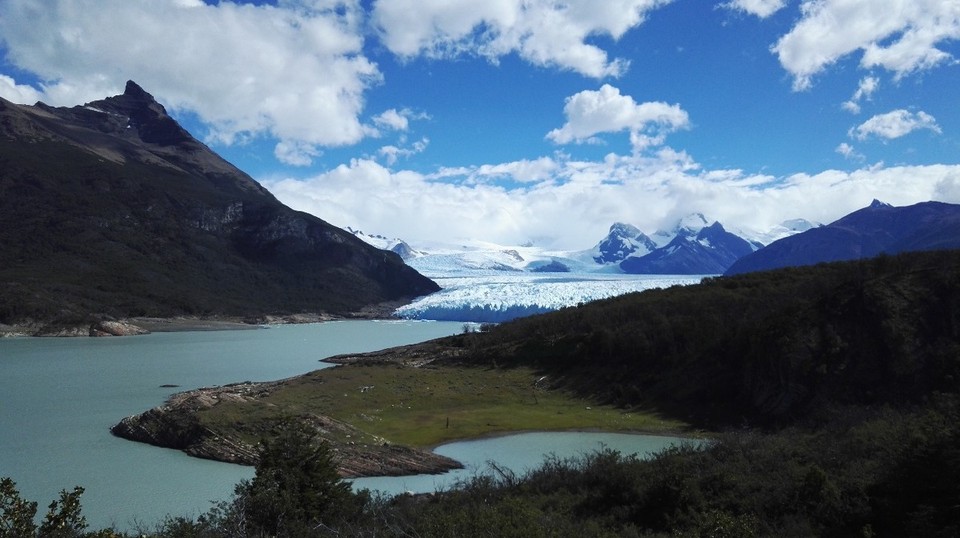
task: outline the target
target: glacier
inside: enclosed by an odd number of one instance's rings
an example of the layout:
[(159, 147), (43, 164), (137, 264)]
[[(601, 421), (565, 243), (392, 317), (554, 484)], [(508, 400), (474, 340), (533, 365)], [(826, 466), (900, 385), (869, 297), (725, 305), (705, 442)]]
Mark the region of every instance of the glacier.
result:
[(705, 275), (695, 276), (635, 275), (604, 273), (559, 273), (553, 274), (478, 270), (470, 274), (461, 273), (454, 275), (427, 275), (443, 288), (434, 294), (422, 297), (396, 310), (394, 315), (407, 319), (488, 323), (499, 323), (526, 316), (548, 312), (592, 301), (644, 290), (699, 283)]
[[(706, 275), (649, 275), (625, 274), (614, 264), (596, 264), (597, 248), (575, 251), (551, 250), (532, 245), (508, 246), (475, 240), (452, 244), (429, 244), (407, 249), (406, 263), (438, 284), (442, 290), (418, 299), (393, 311), (395, 316), (404, 319), (447, 321), (470, 323), (499, 323), (526, 316), (548, 312), (592, 301), (650, 289), (699, 283)], [(359, 238), (381, 249), (397, 251), (396, 245), (405, 243), (398, 239), (391, 239), (350, 229)], [(561, 265), (570, 272), (541, 272), (552, 264)]]

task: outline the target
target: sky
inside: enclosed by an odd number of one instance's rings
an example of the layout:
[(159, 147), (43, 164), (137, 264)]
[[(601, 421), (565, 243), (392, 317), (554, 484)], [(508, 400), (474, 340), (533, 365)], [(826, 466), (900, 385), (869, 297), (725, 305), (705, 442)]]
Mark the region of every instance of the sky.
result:
[(339, 226), (406, 240), (413, 245), (475, 241), (571, 250), (591, 248), (614, 222), (632, 223), (648, 233), (672, 227), (682, 217), (697, 211), (733, 230), (763, 232), (790, 218), (828, 223), (877, 199), (898, 206), (933, 200), (960, 202), (960, 0), (278, 0), (270, 1), (132, 0), (0, 0), (0, 96), (17, 103), (73, 106), (121, 93), (127, 80), (135, 80), (196, 137), (263, 184), (283, 202)]

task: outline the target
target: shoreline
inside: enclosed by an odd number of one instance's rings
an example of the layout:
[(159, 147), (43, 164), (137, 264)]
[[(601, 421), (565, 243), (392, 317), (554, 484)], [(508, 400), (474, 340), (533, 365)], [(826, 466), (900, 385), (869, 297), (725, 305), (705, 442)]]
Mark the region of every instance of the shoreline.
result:
[(571, 429), (530, 429), (490, 432), (485, 434), (457, 439), (448, 440), (438, 444), (418, 447), (433, 452), (438, 448), (450, 444), (485, 440), (524, 434), (549, 433), (598, 433), (632, 435), (651, 437), (674, 438), (693, 440), (703, 440), (709, 437), (710, 432), (688, 432), (680, 430), (638, 430), (634, 429), (618, 430), (608, 430), (600, 428), (573, 428)]
[(392, 320), (401, 319), (393, 315), (394, 310), (407, 303), (396, 301), (369, 306), (356, 312), (337, 315), (324, 313), (262, 314), (248, 317), (220, 315), (206, 317), (200, 316), (173, 316), (169, 317), (139, 316), (117, 319), (109, 318), (82, 324), (58, 324), (48, 321), (30, 321), (8, 325), (0, 322), (0, 338), (39, 337), (87, 337), (132, 336), (161, 332), (217, 331), (226, 330), (255, 330), (271, 325), (304, 324), (344, 320)]

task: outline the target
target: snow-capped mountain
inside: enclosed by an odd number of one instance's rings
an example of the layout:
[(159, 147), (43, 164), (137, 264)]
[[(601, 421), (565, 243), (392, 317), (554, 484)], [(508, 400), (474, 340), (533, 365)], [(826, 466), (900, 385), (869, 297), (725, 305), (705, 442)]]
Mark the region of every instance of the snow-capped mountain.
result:
[(608, 235), (597, 244), (594, 248), (593, 260), (599, 264), (606, 264), (619, 263), (631, 255), (642, 256), (656, 249), (657, 245), (653, 240), (633, 225), (617, 222), (610, 227)]
[(784, 221), (768, 230), (758, 232), (753, 230), (737, 229), (731, 231), (760, 248), (783, 238), (798, 234), (822, 225), (802, 218), (797, 218)]
[(651, 237), (657, 248), (665, 247), (679, 235), (689, 236), (695, 235), (701, 230), (710, 224), (706, 218), (702, 213), (693, 213), (684, 217), (670, 230), (658, 229)]
[(509, 246), (477, 241), (472, 241), (456, 245), (435, 245), (418, 246), (416, 256), (405, 261), (410, 265), (430, 278), (440, 278), (453, 275), (473, 275), (479, 273), (490, 274), (508, 272), (518, 273), (525, 272), (619, 272), (615, 266), (599, 265), (591, 257), (593, 251), (565, 251), (551, 250), (529, 245), (521, 246)]
[[(631, 292), (660, 287), (699, 282), (703, 275), (722, 273), (736, 258), (759, 248), (760, 244), (753, 237), (779, 237), (804, 228), (806, 221), (789, 222), (768, 234), (754, 234), (750, 241), (726, 230), (718, 223), (710, 225), (703, 214), (695, 213), (680, 220), (670, 230), (659, 230), (650, 237), (634, 226), (626, 223), (614, 223), (605, 237), (590, 249), (571, 251), (550, 250), (533, 245), (509, 246), (474, 240), (451, 244), (418, 244), (413, 249), (403, 241), (351, 230), (354, 234), (371, 244), (400, 253), (409, 265), (441, 286), (441, 291), (419, 299), (395, 311), (399, 317), (472, 322), (498, 322)], [(397, 251), (397, 247), (409, 249), (410, 255)]]
[(391, 239), (381, 235), (369, 235), (359, 230), (355, 230), (347, 226), (346, 230), (365, 242), (373, 246), (382, 250), (388, 250), (400, 255), (402, 259), (407, 260), (411, 259), (422, 254), (411, 247), (404, 241), (400, 239)]
[(621, 262), (620, 267), (625, 273), (640, 274), (721, 274), (738, 259), (754, 251), (753, 246), (744, 239), (725, 230), (719, 222), (715, 222), (711, 225), (704, 227), (695, 233), (688, 229), (680, 229), (673, 239), (666, 245), (643, 256), (632, 256)]

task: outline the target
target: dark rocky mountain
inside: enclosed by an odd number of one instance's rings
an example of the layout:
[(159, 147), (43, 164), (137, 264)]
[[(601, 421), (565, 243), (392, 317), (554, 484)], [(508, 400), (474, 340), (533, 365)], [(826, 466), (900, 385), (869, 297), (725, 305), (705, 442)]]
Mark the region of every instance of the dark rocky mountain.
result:
[(531, 272), (546, 273), (563, 273), (570, 272), (569, 266), (557, 260), (551, 260), (550, 262), (543, 265), (536, 266), (531, 269)]
[(619, 263), (628, 257), (637, 253), (645, 254), (657, 248), (656, 243), (633, 225), (618, 222), (612, 225), (607, 236), (596, 245), (595, 249), (596, 253), (593, 258), (596, 263), (601, 264)]
[(666, 245), (642, 256), (631, 256), (621, 262), (620, 267), (625, 273), (640, 274), (721, 274), (739, 258), (753, 252), (751, 244), (742, 238), (725, 230), (718, 221), (695, 232), (688, 229), (680, 229), (675, 237)]
[(882, 253), (893, 254), (904, 252), (960, 248), (960, 205), (937, 202), (926, 202), (904, 207), (895, 207), (875, 200), (871, 205), (848, 215), (830, 224), (810, 229), (802, 233), (779, 240), (739, 260), (727, 270), (729, 275), (793, 266), (813, 265), (822, 262), (850, 260), (873, 257)]
[(437, 285), (404, 264), (399, 256), (373, 247), (318, 218), (286, 207), (255, 181), (192, 137), (144, 89), (129, 81), (123, 94), (72, 108), (16, 105), (0, 99), (0, 323), (65, 322), (132, 316), (219, 315), (261, 316), (270, 313), (322, 312), (348, 315), (385, 302), (401, 301), (438, 290)]

